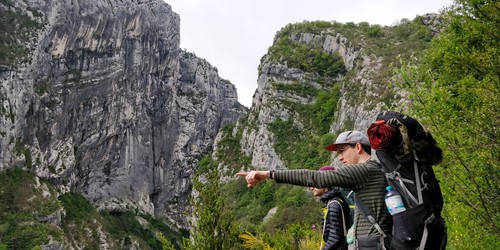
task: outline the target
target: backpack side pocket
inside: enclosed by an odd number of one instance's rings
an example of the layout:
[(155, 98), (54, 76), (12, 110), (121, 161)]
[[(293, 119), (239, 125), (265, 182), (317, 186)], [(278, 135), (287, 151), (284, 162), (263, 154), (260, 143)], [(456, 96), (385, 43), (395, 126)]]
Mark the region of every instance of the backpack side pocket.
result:
[(393, 223), (394, 227), (393, 234), (393, 241), (395, 240), (401, 242), (419, 242), (422, 236), (425, 224), (425, 220), (430, 217), (430, 213), (426, 208), (425, 204), (421, 204), (412, 208), (409, 208), (402, 212), (397, 214), (393, 215)]

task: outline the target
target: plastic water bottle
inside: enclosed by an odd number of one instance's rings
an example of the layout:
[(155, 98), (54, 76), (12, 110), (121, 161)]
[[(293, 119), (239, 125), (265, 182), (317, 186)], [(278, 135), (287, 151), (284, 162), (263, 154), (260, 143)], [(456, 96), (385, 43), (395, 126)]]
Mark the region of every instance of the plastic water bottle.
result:
[(392, 215), (405, 211), (406, 209), (402, 200), (401, 196), (397, 191), (392, 189), (392, 186), (387, 186), (386, 188), (387, 192), (385, 196), (385, 202), (389, 212)]

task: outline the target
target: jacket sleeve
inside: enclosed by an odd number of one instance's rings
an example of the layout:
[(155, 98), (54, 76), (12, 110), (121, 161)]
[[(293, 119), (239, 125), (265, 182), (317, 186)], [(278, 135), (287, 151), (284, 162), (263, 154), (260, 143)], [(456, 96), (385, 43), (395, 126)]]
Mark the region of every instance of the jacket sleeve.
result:
[(322, 250), (329, 250), (338, 249), (342, 245), (345, 240), (343, 225), (342, 208), (340, 204), (336, 200), (328, 203), (328, 212), (326, 218), (326, 223), (323, 238), (325, 240), (325, 244)]
[(354, 164), (347, 166), (340, 166), (334, 171), (321, 171), (300, 169), (288, 170), (276, 170), (274, 173), (274, 180), (278, 183), (285, 183), (302, 186), (322, 188), (327, 188), (335, 186), (340, 187), (348, 188), (353, 190), (357, 190), (363, 187), (369, 179), (370, 168), (371, 168), (377, 164), (370, 160), (368, 163)]

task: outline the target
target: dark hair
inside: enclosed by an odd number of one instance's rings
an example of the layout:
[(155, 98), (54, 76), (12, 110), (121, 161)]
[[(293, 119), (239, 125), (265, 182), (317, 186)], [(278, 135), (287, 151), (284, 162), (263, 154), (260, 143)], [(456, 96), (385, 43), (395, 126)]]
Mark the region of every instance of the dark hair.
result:
[(367, 145), (359, 144), (361, 145), (363, 150), (369, 154), (371, 155), (371, 146)]
[[(364, 151), (371, 155), (371, 146), (367, 145), (364, 145), (360, 143), (361, 146), (363, 150)], [(357, 143), (355, 144), (349, 144), (348, 143), (349, 147), (353, 148), (355, 147)]]

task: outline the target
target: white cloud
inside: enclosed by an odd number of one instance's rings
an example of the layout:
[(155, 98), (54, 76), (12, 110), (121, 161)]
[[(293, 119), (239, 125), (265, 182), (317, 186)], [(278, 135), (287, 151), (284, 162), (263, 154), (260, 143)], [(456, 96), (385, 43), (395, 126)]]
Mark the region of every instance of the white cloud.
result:
[(205, 59), (217, 68), (221, 77), (230, 81), (237, 86), (239, 102), (250, 108), (253, 95), (257, 86), (257, 69), (261, 58), (272, 44), (276, 32), (290, 23), (319, 20), (344, 22), (356, 22), (366, 21), (372, 24), (391, 25), (404, 18), (412, 19), (417, 15), (422, 15), (428, 13), (437, 13), (441, 9), (450, 5), (452, 0), (357, 0), (345, 1), (323, 0), (198, 0), (165, 0), (180, 17), (181, 21), (181, 48), (194, 53), (198, 56)]

